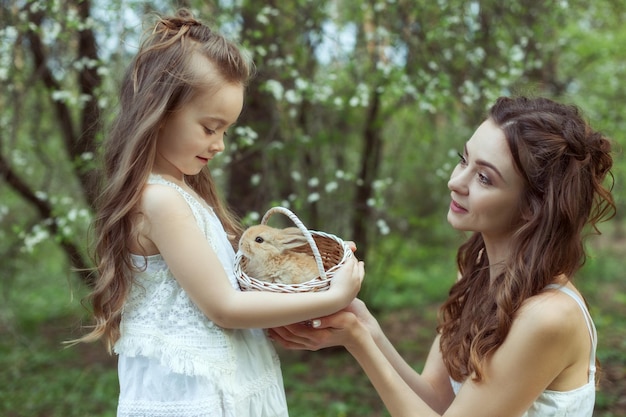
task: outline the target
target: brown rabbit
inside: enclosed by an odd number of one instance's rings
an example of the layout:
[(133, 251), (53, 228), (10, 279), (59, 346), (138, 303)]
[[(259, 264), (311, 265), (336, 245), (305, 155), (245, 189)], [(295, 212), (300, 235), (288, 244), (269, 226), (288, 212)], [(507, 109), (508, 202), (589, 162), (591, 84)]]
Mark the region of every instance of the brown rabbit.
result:
[(317, 265), (313, 255), (294, 251), (293, 249), (309, 244), (299, 228), (292, 227), (281, 229), (274, 228), (266, 225), (256, 225), (248, 228), (243, 234), (239, 242), (239, 250), (248, 259), (245, 271), (248, 276), (267, 282), (286, 284), (297, 284), (309, 281), (319, 276)]

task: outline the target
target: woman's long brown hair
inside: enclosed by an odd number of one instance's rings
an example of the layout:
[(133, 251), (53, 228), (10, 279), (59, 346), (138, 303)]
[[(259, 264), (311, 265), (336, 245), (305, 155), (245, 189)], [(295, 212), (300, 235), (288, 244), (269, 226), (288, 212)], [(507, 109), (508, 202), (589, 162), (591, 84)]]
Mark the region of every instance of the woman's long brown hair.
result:
[[(489, 275), (489, 265), (482, 236), (476, 232), (458, 249), (457, 262), (461, 278), (451, 289), (447, 300), (441, 308), (438, 330), (441, 335), (441, 349), (444, 361), (452, 378), (460, 382), (469, 377), (479, 380), (483, 378), (483, 362), (502, 344), (510, 329), (516, 313), (525, 300), (539, 293), (558, 276), (563, 274), (571, 279), (585, 261), (586, 257), (583, 241), (585, 232), (599, 233), (595, 224), (614, 216), (615, 205), (611, 192), (613, 178), (611, 173), (612, 161), (610, 140), (590, 127), (577, 107), (558, 103), (545, 98), (507, 98), (501, 97), (491, 108), (488, 115), (504, 132), (517, 172), (521, 174), (525, 182), (521, 205), (521, 216), (523, 222), (512, 237), (512, 256), (508, 259), (500, 276), (492, 282)], [(611, 180), (608, 186), (603, 185), (607, 177)]]
[[(159, 18), (152, 32), (145, 39), (139, 51), (124, 76), (121, 87), (119, 113), (104, 146), (104, 188), (98, 201), (94, 228), (96, 239), (94, 253), (97, 277), (94, 288), (89, 297), (95, 322), (92, 331), (77, 341), (93, 341), (103, 338), (109, 351), (119, 336), (119, 327), (122, 309), (131, 285), (133, 268), (127, 243), (136, 237), (133, 227), (133, 216), (138, 216), (137, 208), (143, 188), (151, 171), (156, 152), (157, 129), (169, 115), (188, 102), (200, 88), (217, 88), (227, 83), (246, 85), (253, 70), (253, 65), (236, 45), (197, 20), (186, 10), (180, 9), (175, 16)], [(221, 200), (208, 168), (204, 167), (198, 175), (184, 179), (214, 210), (230, 236), (240, 236), (241, 227), (237, 219)], [(191, 63), (192, 57), (197, 54), (206, 57), (212, 66), (212, 79), (199, 78)]]

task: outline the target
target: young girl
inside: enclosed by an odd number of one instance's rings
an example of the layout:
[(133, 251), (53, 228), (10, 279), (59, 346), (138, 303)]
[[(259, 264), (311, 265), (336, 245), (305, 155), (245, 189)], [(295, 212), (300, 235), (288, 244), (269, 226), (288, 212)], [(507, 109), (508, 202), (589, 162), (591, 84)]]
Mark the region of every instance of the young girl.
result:
[(207, 165), (224, 147), (224, 137), (242, 110), (244, 91), (252, 66), (236, 46), (192, 17), (188, 11), (180, 10), (175, 17), (160, 19), (128, 69), (121, 87), (121, 109), (105, 147), (106, 186), (100, 200), (94, 227), (97, 233), (96, 254), (98, 276), (91, 300), (96, 323), (93, 331), (80, 340), (85, 342), (103, 338), (108, 348), (118, 354), (120, 391), (118, 416), (198, 417), (203, 416), (288, 416), (278, 357), (261, 328), (285, 325), (336, 312), (350, 303), (357, 294), (363, 277), (363, 263), (351, 259), (337, 273), (328, 292), (289, 294), (239, 291), (233, 270), (234, 246), (242, 230), (219, 199)]
[(393, 416), (534, 417), (591, 417), (594, 409), (596, 332), (585, 303), (572, 281), (585, 259), (583, 236), (594, 229), (598, 222), (613, 215), (615, 206), (610, 190), (603, 186), (612, 166), (610, 141), (589, 126), (576, 108), (545, 99), (499, 98), (490, 111), (489, 115), (466, 144), (448, 184), (452, 196), (447, 220), (456, 229), (474, 233), (458, 251), (459, 280), (452, 288), (440, 312), (439, 331), (421, 374), (417, 374), (397, 353), (363, 303), (357, 300), (345, 311), (315, 321), (317, 329), (293, 325), (272, 330), (274, 338), (288, 348), (315, 349), (342, 344), (360, 363)]

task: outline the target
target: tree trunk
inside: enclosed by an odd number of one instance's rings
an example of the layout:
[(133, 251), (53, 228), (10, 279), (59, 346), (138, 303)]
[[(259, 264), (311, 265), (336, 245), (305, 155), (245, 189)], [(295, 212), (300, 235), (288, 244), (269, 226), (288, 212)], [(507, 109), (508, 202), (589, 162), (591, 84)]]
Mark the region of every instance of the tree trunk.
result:
[(373, 184), (379, 173), (382, 156), (382, 149), (383, 141), (382, 137), (381, 124), (379, 120), (380, 114), (380, 94), (375, 87), (366, 119), (366, 123), (363, 134), (363, 145), (362, 156), (354, 204), (353, 235), (363, 259), (367, 256), (367, 252), (372, 220), (371, 211), (368, 202), (374, 195), (373, 188)]

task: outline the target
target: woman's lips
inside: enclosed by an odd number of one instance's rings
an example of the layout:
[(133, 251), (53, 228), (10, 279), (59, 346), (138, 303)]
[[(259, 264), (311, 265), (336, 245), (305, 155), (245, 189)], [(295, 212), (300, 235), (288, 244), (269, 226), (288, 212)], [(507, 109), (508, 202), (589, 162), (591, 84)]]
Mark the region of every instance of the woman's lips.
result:
[(456, 213), (466, 213), (467, 211), (466, 209), (453, 200), (452, 200), (450, 204), (450, 210)]

